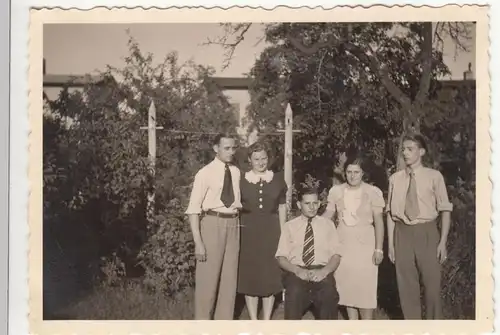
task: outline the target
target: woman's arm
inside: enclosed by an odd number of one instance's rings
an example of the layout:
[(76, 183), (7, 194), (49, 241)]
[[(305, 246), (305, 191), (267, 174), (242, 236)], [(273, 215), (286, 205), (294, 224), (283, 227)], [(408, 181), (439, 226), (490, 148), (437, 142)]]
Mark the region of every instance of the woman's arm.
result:
[(384, 226), (383, 215), (382, 211), (378, 212), (374, 212), (373, 216), (375, 229), (375, 249), (378, 250), (382, 250), (383, 246), (384, 236)]
[(333, 217), (336, 211), (335, 200), (334, 202), (335, 191), (333, 186), (329, 191), (328, 197), (327, 200), (327, 205), (325, 210), (321, 216), (326, 218), (330, 220), (333, 220)]
[(373, 261), (375, 265), (379, 265), (383, 259), (384, 224), (383, 215), (386, 205), (384, 200), (382, 191), (376, 187), (372, 187), (373, 192), (371, 193), (372, 199), (372, 211), (373, 219), (375, 230), (375, 248), (373, 256)]
[(373, 255), (373, 264), (378, 265), (382, 262), (384, 255), (383, 250), (384, 232), (383, 212), (381, 207), (373, 212), (373, 217), (375, 229), (375, 249)]

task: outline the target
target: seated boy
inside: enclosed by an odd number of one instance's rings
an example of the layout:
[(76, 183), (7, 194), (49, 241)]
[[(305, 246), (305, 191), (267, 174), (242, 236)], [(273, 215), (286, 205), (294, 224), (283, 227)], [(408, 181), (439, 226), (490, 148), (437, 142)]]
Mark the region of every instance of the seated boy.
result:
[(318, 318), (331, 320), (338, 319), (338, 304), (339, 298), (333, 274), (340, 262), (340, 244), (335, 225), (331, 220), (317, 215), (320, 204), (317, 189), (305, 189), (300, 192), (297, 204), (301, 212), (300, 216), (287, 222), (283, 227), (276, 255), (279, 264), (285, 271), (284, 285), (285, 289), (285, 319), (292, 320), (301, 320), (307, 308), (312, 304), (316, 308)]

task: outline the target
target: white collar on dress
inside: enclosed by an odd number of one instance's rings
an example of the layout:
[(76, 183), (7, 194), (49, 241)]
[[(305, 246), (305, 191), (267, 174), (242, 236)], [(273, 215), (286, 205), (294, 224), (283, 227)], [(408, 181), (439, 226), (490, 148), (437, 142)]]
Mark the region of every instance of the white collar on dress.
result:
[(256, 184), (262, 180), (267, 182), (268, 183), (272, 181), (274, 173), (270, 170), (265, 170), (267, 171), (262, 174), (257, 174), (252, 170), (251, 170), (245, 173), (245, 179), (249, 182), (253, 184)]

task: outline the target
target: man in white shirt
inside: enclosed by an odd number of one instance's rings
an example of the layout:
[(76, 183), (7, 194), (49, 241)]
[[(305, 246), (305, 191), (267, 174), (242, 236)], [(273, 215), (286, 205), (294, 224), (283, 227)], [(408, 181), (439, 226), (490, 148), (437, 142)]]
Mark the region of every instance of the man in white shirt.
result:
[(341, 262), (341, 246), (335, 225), (331, 220), (317, 215), (320, 203), (318, 197), (318, 190), (306, 188), (299, 193), (298, 207), (301, 211), (301, 215), (287, 222), (283, 227), (276, 254), (277, 259), (285, 274), (284, 284), (285, 288), (285, 319), (301, 320), (305, 311), (312, 303), (316, 309), (318, 319), (331, 320), (338, 319), (338, 308), (339, 296), (333, 274)]
[(197, 262), (195, 280), (195, 320), (232, 320), (234, 316), (234, 310), (236, 293), (239, 246), (239, 211), (241, 207), (240, 184), (240, 172), (238, 168), (231, 164), (236, 148), (236, 141), (232, 136), (225, 134), (219, 134), (214, 140), (213, 146), (216, 156), (213, 161), (199, 170), (195, 177), (189, 205), (186, 214), (188, 215), (195, 245), (195, 254)]

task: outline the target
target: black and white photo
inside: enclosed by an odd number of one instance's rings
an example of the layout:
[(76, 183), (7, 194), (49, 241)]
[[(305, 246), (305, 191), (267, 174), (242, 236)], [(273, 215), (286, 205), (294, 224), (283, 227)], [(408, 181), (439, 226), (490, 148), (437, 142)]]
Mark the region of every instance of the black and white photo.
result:
[(43, 11), (38, 13), (38, 26), (42, 26), (38, 72), (41, 103), (38, 113), (41, 164), (40, 227), (40, 321), (175, 320), (253, 321), (294, 320), (347, 320), (349, 329), (332, 322), (337, 332), (353, 331), (369, 320), (383, 320), (402, 329), (411, 320), (462, 320), (487, 331), (492, 310), (478, 306), (493, 291), (489, 282), (476, 282), (491, 275), (489, 235), (489, 213), (478, 208), (490, 204), (489, 151), (487, 115), (488, 99), (486, 16), (478, 8), (386, 8), (346, 20), (332, 21), (305, 11), (301, 19), (290, 9), (282, 9), (288, 20), (268, 12), (261, 21), (233, 12), (242, 20), (200, 22), (176, 20), (120, 21), (77, 22), (43, 21)]

